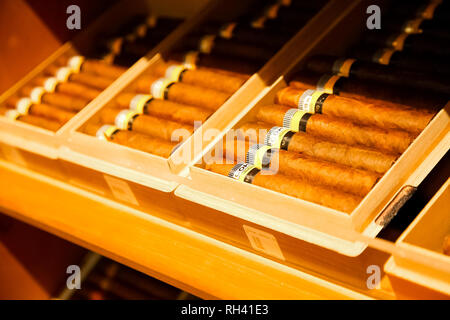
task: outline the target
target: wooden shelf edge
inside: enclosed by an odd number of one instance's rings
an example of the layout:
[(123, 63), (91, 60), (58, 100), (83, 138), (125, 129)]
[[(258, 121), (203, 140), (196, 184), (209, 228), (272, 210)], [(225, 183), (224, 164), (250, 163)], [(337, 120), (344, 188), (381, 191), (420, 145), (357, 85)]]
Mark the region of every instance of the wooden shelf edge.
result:
[(224, 243), (195, 232), (191, 230), (59, 181), (0, 160), (0, 206), (6, 214), (122, 263), (200, 297), (211, 299), (372, 299), (367, 296)]

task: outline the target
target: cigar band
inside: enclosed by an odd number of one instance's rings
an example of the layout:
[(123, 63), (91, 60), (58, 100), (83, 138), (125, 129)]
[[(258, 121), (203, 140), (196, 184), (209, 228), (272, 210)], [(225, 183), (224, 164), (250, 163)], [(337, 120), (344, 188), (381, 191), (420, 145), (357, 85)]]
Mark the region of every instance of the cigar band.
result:
[(54, 92), (56, 89), (56, 87), (59, 83), (58, 79), (55, 77), (48, 77), (44, 82), (43, 86), (45, 90), (45, 91), (50, 92)]
[(349, 77), (351, 68), (356, 59), (339, 59), (334, 62), (334, 63), (332, 67), (332, 72), (336, 75), (342, 76), (345, 77)]
[(268, 18), (264, 15), (261, 16), (253, 20), (250, 25), (251, 25), (251, 27), (256, 29), (260, 29), (264, 28), (265, 23), (267, 19)]
[(120, 129), (125, 130), (131, 130), (133, 122), (140, 114), (133, 110), (130, 110), (127, 109), (120, 111), (117, 115), (115, 119), (115, 126)]
[(147, 104), (153, 99), (152, 95), (140, 94), (138, 94), (131, 99), (129, 105), (129, 109), (134, 111), (140, 114), (145, 113)]
[(388, 65), (392, 56), (397, 50), (390, 48), (383, 48), (385, 49), (381, 49), (376, 52), (375, 53), (372, 60), (373, 60), (373, 62), (385, 65)]
[(241, 163), (236, 165), (229, 171), (228, 177), (239, 181), (248, 183), (252, 183), (254, 178), (260, 171), (261, 170), (254, 166), (247, 163)]
[(289, 109), (285, 114), (283, 120), (283, 127), (288, 128), (293, 131), (297, 131), (295, 132), (301, 131), (306, 132), (306, 128), (307, 122), (312, 115), (311, 113), (297, 109)]
[(80, 70), (82, 65), (85, 60), (86, 59), (82, 56), (77, 55), (79, 56), (74, 56), (69, 59), (68, 63), (68, 67), (72, 69), (74, 71), (72, 72), (78, 73)]
[(183, 61), (184, 66), (185, 66), (190, 69), (194, 69), (196, 66), (199, 54), (199, 52), (197, 51), (189, 51), (184, 57), (184, 63)]
[(122, 50), (122, 47), (124, 42), (124, 38), (122, 37), (115, 37), (110, 39), (109, 39), (106, 44), (111, 54), (115, 55), (119, 54)]
[(226, 24), (225, 24), (221, 27), (219, 32), (219, 36), (226, 39), (231, 39), (233, 36), (233, 32), (238, 23), (234, 22), (231, 22)]
[(167, 99), (168, 89), (174, 83), (171, 79), (161, 78), (152, 83), (150, 92), (153, 97), (159, 99)]
[(288, 147), (292, 137), (292, 136), (296, 133), (288, 128), (276, 126), (270, 129), (265, 137), (264, 141), (264, 145), (265, 144), (274, 148), (276, 148), (284, 150), (288, 150)]
[(146, 20), (146, 25), (150, 28), (154, 28), (157, 24), (157, 20), (158, 22), (157, 16), (152, 14), (152, 15), (149, 16)]
[(107, 141), (108, 140), (119, 130), (116, 126), (112, 125), (104, 125), (98, 129), (96, 133), (96, 136), (98, 139)]
[(300, 97), (298, 103), (298, 109), (306, 112), (313, 113), (322, 113), (322, 107), (324, 102), (329, 95), (329, 94), (319, 90), (313, 90), (309, 89), (304, 92)]
[(265, 12), (265, 16), (270, 19), (275, 19), (277, 18), (279, 9), (281, 5), (278, 3), (274, 3), (276, 4), (271, 5), (267, 8)]
[(124, 39), (127, 41), (125, 42), (131, 43), (135, 42), (138, 37), (137, 33), (133, 31), (134, 32), (129, 33), (124, 36)]
[(30, 98), (22, 98), (17, 102), (16, 106), (16, 110), (22, 115), (24, 115), (28, 114), (29, 110), (33, 103), (32, 102)]
[(140, 23), (134, 30), (134, 34), (139, 38), (144, 38), (147, 32), (148, 27), (149, 28), (146, 23)]
[(182, 65), (172, 65), (166, 69), (165, 77), (175, 82), (181, 81), (181, 76), (183, 72), (187, 70), (186, 66)]
[(7, 118), (11, 120), (17, 120), (21, 115), (17, 110), (13, 109), (9, 110), (3, 115)]
[(323, 75), (318, 81), (316, 86), (316, 90), (322, 91), (329, 94), (333, 94), (335, 90), (334, 87), (337, 82), (343, 76), (335, 75)]
[(402, 51), (404, 47), (404, 45), (406, 38), (410, 35), (407, 33), (399, 33), (401, 34), (393, 35), (395, 36), (389, 38), (387, 41), (386, 45), (387, 45), (398, 51)]
[(422, 18), (417, 18), (407, 21), (403, 26), (403, 31), (407, 33), (412, 34), (422, 33), (422, 31), (420, 28), (420, 26), (424, 19)]
[(67, 81), (71, 74), (74, 72), (72, 68), (68, 67), (63, 67), (59, 69), (58, 69), (55, 76), (58, 80), (58, 81), (63, 82)]
[(425, 19), (430, 20), (434, 17), (434, 14), (436, 9), (442, 2), (442, 0), (431, 0), (430, 3), (422, 8), (419, 13), (421, 17)]
[(249, 149), (246, 155), (246, 163), (253, 165), (259, 169), (266, 168), (270, 166), (271, 159), (273, 155), (278, 149), (276, 149), (271, 146), (263, 144), (253, 144)]
[(46, 93), (45, 89), (42, 87), (37, 87), (33, 88), (30, 94), (30, 98), (32, 102), (32, 103), (36, 104), (41, 103), (42, 96)]
[(214, 45), (215, 37), (217, 36), (213, 35), (206, 35), (202, 37), (199, 43), (199, 51), (202, 53), (210, 54)]

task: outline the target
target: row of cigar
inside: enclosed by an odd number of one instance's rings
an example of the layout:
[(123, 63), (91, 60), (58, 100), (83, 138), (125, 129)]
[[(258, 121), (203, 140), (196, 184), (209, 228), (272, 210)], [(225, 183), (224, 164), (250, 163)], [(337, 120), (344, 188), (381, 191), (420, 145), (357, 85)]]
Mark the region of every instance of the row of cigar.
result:
[[(71, 56), (66, 54), (58, 58), (53, 63), (43, 70), (40, 74), (18, 90), (15, 95), (6, 100), (0, 107), (0, 114), (12, 120), (20, 121), (52, 131), (56, 131), (95, 98), (125, 71), (134, 61), (129, 58), (125, 59), (116, 46), (107, 45), (114, 39), (126, 39), (126, 44), (141, 40), (146, 42), (149, 50), (157, 39), (153, 41), (152, 31), (161, 29), (168, 33), (174, 26), (168, 27), (166, 23), (162, 23), (162, 27), (158, 28), (157, 19), (153, 17), (145, 19), (141, 17), (123, 26), (117, 36), (108, 36), (104, 42), (99, 42), (98, 47), (93, 49), (84, 56), (78, 55)], [(117, 65), (119, 60), (129, 60), (129, 65)], [(106, 47), (107, 51), (99, 50)], [(127, 46), (122, 44), (121, 48)]]
[(81, 290), (75, 290), (75, 294), (70, 298), (73, 300), (174, 300), (179, 299), (184, 296), (190, 299), (195, 299), (195, 297), (187, 294), (183, 295), (183, 292), (178, 289), (143, 274), (118, 263), (105, 258), (102, 258), (81, 284)]
[[(206, 23), (184, 38), (174, 50), (164, 56), (164, 61), (152, 66), (125, 90), (116, 96), (93, 118), (83, 127), (83, 132), (93, 136), (166, 158), (170, 156), (177, 146), (193, 133), (196, 127), (202, 124), (234, 94), (244, 83), (282, 44), (274, 45), (267, 41), (263, 42), (264, 35), (272, 33), (275, 38), (276, 28), (289, 27), (291, 31), (285, 33), (289, 35), (299, 29), (305, 22), (300, 20), (290, 19), (287, 24), (281, 24), (279, 17), (284, 17), (293, 10), (298, 13), (303, 11), (303, 7), (285, 2), (273, 1), (268, 7), (264, 1), (255, 5), (262, 8), (261, 19), (252, 18), (245, 15), (235, 22), (227, 22), (221, 26), (210, 22)], [(245, 40), (251, 34), (256, 35), (252, 43)], [(311, 18), (314, 10), (306, 10)], [(256, 57), (262, 52), (267, 55)], [(255, 19), (259, 21), (258, 25), (254, 24)]]
[[(411, 66), (404, 68), (350, 58), (323, 56), (313, 56), (305, 63), (305, 69), (293, 77), (287, 86), (276, 93), (274, 104), (257, 107), (255, 120), (240, 125), (235, 139), (226, 139), (214, 151), (221, 151), (222, 158), (207, 162), (206, 168), (212, 171), (243, 182), (249, 183), (344, 212), (351, 213), (382, 176), (428, 124), (437, 112), (449, 100), (448, 82), (440, 82), (440, 86), (429, 87), (442, 80), (438, 75), (426, 73)], [(406, 73), (424, 75), (424, 78), (403, 79)], [(231, 164), (224, 164), (224, 159), (231, 160)], [(434, 1), (425, 2), (432, 6)]]

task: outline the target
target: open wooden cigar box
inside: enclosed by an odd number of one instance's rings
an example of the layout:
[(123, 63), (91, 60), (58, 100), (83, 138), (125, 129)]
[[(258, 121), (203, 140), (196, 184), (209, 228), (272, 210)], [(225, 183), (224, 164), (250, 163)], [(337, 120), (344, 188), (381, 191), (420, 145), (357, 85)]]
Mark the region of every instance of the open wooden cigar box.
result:
[[(189, 177), (176, 189), (175, 194), (179, 199), (180, 211), (189, 212), (188, 219), (192, 227), (207, 233), (236, 242), (281, 260), (301, 261), (302, 257), (294, 257), (317, 249), (318, 246), (352, 257), (360, 256), (367, 247), (367, 243), (359, 241), (352, 241), (350, 235), (356, 233), (373, 239), (386, 226), (402, 205), (411, 195), (415, 189), (447, 151), (450, 143), (449, 131), (450, 127), (449, 103), (434, 116), (434, 117), (420, 134), (414, 140), (351, 213), (346, 213), (247, 183), (243, 183), (205, 169), (204, 158), (191, 167)], [(283, 77), (279, 78), (271, 87), (264, 91), (235, 118), (215, 141), (220, 144), (229, 130), (237, 128), (244, 123), (255, 120), (257, 112), (262, 106), (273, 104), (276, 93), (287, 85), (285, 78), (300, 70), (306, 58), (316, 54), (326, 54), (340, 56), (348, 46), (359, 36), (358, 32), (364, 30), (366, 2), (363, 1), (348, 11), (346, 16), (313, 48), (299, 47), (297, 52), (301, 58), (300, 63)], [(267, 251), (262, 247), (255, 247), (254, 235), (259, 233), (264, 238), (270, 239)], [(214, 148), (214, 144), (204, 151), (204, 155), (209, 155)], [(284, 247), (281, 252), (279, 246)]]
[[(255, 74), (249, 74), (241, 87), (225, 101), (194, 133), (172, 151), (168, 158), (106, 141), (102, 141), (94, 134), (86, 134), (86, 128), (93, 124), (101, 123), (102, 113), (114, 104), (123, 93), (133, 92), (139, 80), (151, 74), (155, 70), (167, 64), (166, 58), (172, 49), (168, 46), (163, 48), (154, 56), (148, 55), (149, 60), (135, 68), (130, 76), (121, 79), (120, 83), (108, 97), (90, 108), (84, 115), (84, 120), (71, 127), (65, 143), (60, 149), (59, 156), (72, 182), (131, 205), (159, 212), (177, 212), (173, 198), (173, 192), (187, 172), (187, 166), (195, 162), (200, 155), (203, 147), (211, 142), (212, 137), (201, 134), (213, 128), (218, 135), (242, 110), (244, 105), (250, 102), (260, 91), (264, 89), (289, 67), (292, 61), (284, 58), (297, 43), (319, 39), (322, 32), (329, 27), (320, 22), (336, 18), (335, 10), (344, 4), (338, 1), (331, 1), (315, 15), (311, 15), (303, 28), (294, 32), (294, 36), (267, 63)], [(196, 32), (194, 27), (213, 22), (217, 24), (233, 21), (250, 7), (252, 2), (241, 2), (219, 1), (209, 13), (192, 19), (192, 27), (186, 31)], [(139, 94), (153, 94), (148, 86), (149, 92), (139, 92)], [(183, 38), (178, 41), (183, 45)], [(177, 44), (171, 46), (176, 48)]]
[[(45, 102), (42, 97), (47, 93), (53, 94), (55, 87), (64, 82), (71, 81), (71, 73), (60, 72), (59, 74), (54, 72), (67, 71), (73, 67), (60, 62), (70, 60), (71, 57), (88, 54), (95, 53), (94, 58), (103, 60), (107, 64), (116, 64), (114, 56), (120, 56), (120, 49), (126, 41), (132, 42), (141, 37), (152, 37), (147, 30), (157, 27), (158, 16), (173, 19), (181, 27), (183, 19), (190, 17), (206, 5), (207, 1), (198, 1), (194, 5), (174, 10), (167, 5), (160, 1), (143, 0), (130, 2), (120, 1), (114, 5), (91, 25), (83, 30), (73, 41), (68, 42), (63, 45), (25, 77), (0, 96), (0, 105), (6, 106), (9, 101), (25, 98), (30, 99), (33, 104)], [(94, 88), (100, 93), (97, 97), (89, 99), (79, 112), (75, 111), (74, 116), (53, 130), (17, 120), (21, 115), (29, 110), (16, 112), (18, 104), (8, 106), (9, 110), (8, 116), (0, 115), (0, 139), (3, 156), (8, 160), (20, 165), (25, 165), (31, 169), (62, 179), (66, 179), (64, 172), (57, 160), (58, 156), (58, 149), (63, 139), (64, 133), (81, 120), (90, 107), (108, 96), (114, 86), (109, 87), (105, 85), (101, 88)], [(177, 30), (172, 38), (168, 37), (170, 30), (162, 35), (161, 47), (166, 46), (181, 36), (185, 27)], [(31, 88), (43, 88), (42, 95), (37, 94), (34, 98), (23, 91)], [(141, 57), (133, 56), (122, 65), (121, 70), (125, 70)], [(47, 82), (39, 83), (38, 79), (51, 79), (59, 81), (50, 89), (46, 89)], [(130, 26), (130, 19), (142, 24), (136, 24), (134, 29)], [(154, 52), (160, 51), (157, 44)], [(113, 83), (114, 79), (110, 78), (108, 83)], [(27, 101), (25, 106), (30, 107)], [(126, 78), (127, 74), (121, 74)]]

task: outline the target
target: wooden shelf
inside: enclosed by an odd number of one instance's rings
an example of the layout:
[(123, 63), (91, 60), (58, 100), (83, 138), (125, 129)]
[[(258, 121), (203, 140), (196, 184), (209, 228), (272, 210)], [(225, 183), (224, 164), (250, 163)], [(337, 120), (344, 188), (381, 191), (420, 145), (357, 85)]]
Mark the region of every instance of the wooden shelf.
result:
[(371, 298), (329, 282), (197, 233), (186, 228), (163, 220), (56, 180), (0, 160), (0, 207), (6, 214), (101, 254), (203, 298), (236, 299), (368, 299)]

